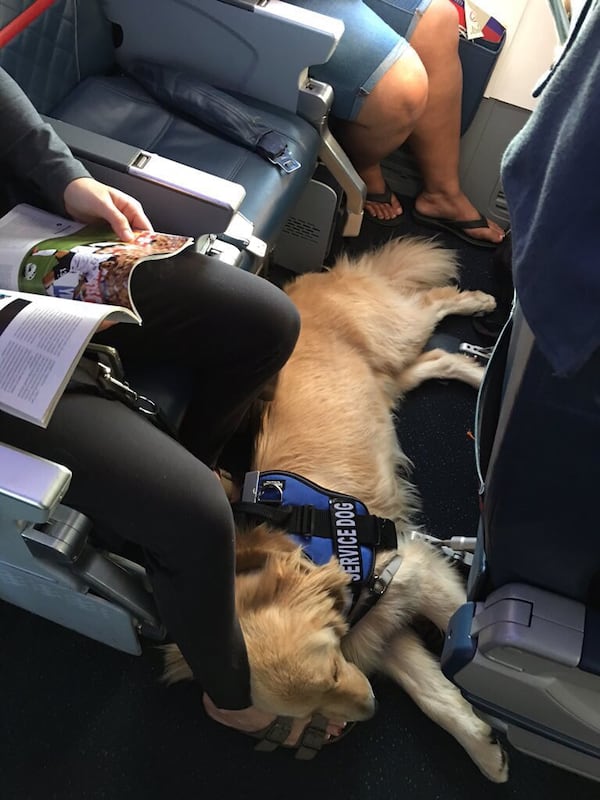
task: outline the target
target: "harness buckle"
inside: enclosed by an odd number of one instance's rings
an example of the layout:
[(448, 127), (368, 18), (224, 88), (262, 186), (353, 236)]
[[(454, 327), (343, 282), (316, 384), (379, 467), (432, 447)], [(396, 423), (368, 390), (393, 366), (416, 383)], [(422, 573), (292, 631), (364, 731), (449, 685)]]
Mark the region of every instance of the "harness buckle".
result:
[(395, 554), (387, 563), (380, 573), (375, 573), (372, 578), (369, 587), (369, 592), (374, 595), (379, 599), (387, 590), (402, 563), (402, 558), (399, 554)]
[(303, 506), (295, 506), (291, 508), (290, 523), (290, 528), (296, 534), (308, 537), (313, 536), (315, 531), (315, 507), (311, 505), (305, 505)]
[(385, 593), (387, 586), (385, 580), (377, 574), (374, 574), (373, 577), (372, 582), (368, 590), (379, 597)]

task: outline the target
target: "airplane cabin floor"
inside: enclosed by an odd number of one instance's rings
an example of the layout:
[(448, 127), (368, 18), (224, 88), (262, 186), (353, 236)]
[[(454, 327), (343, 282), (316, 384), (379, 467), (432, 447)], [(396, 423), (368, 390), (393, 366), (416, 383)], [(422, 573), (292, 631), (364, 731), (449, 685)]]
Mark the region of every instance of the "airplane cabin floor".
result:
[[(126, 655), (9, 605), (0, 602), (0, 689), (0, 797), (4, 800), (186, 800), (212, 796), (251, 800), (295, 800), (299, 798), (339, 798), (345, 800), (468, 800), (484, 796), (492, 800), (563, 800), (569, 796), (584, 800), (598, 799), (598, 784), (509, 749), (511, 776), (508, 784), (496, 786), (485, 779), (457, 743), (430, 720), (390, 680), (374, 679), (379, 708), (374, 719), (360, 724), (343, 740), (326, 748), (313, 762), (295, 761), (292, 751), (254, 753), (254, 740), (212, 722), (203, 712), (200, 687), (187, 683), (168, 688), (159, 682), (161, 667), (159, 652), (148, 642), (141, 657)], [(477, 491), (472, 438), (475, 392), (464, 385), (434, 383), (422, 387), (408, 396), (397, 423), (403, 446), (415, 464), (414, 479), (423, 497), (424, 521), (434, 535), (474, 535), (478, 519)], [(460, 248), (463, 287), (494, 290), (492, 253), (447, 237), (448, 246)], [(394, 232), (366, 221), (359, 239), (346, 244), (362, 249), (397, 234), (430, 232), (413, 225), (408, 216)], [(481, 344), (489, 343), (474, 334), (470, 319), (447, 319), (439, 328)]]

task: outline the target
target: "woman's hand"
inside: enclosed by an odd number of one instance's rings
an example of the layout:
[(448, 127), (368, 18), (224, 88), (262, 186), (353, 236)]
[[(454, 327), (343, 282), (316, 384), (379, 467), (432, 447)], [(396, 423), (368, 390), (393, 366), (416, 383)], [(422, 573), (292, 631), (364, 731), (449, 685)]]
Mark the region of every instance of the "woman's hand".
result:
[(153, 231), (152, 225), (146, 216), (140, 203), (133, 198), (117, 189), (103, 184), (92, 178), (77, 178), (68, 184), (64, 193), (64, 203), (66, 211), (73, 219), (85, 223), (95, 222), (99, 220), (106, 221), (121, 241), (131, 241), (133, 237), (132, 229)]

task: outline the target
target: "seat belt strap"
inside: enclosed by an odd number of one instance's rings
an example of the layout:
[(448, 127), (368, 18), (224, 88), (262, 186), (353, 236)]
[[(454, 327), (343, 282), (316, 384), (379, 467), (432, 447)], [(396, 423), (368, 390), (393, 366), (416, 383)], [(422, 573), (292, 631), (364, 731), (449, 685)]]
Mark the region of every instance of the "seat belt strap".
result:
[(128, 66), (128, 71), (134, 79), (142, 85), (151, 96), (164, 106), (188, 116), (202, 125), (213, 129), (237, 144), (255, 152), (287, 173), (297, 170), (301, 165), (291, 154), (287, 140), (280, 132), (274, 130), (262, 120), (258, 113), (236, 98), (202, 81), (197, 77), (163, 65), (138, 60)]

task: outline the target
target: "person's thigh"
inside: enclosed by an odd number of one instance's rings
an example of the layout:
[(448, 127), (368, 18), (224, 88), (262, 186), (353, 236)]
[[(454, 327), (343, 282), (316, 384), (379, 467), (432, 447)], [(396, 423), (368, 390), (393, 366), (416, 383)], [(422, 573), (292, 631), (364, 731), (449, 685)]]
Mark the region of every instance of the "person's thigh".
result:
[(198, 256), (191, 249), (173, 258), (142, 263), (132, 274), (132, 294), (143, 321), (141, 326), (117, 325), (95, 337), (96, 341), (116, 347), (123, 361), (126, 375), (143, 373), (155, 383), (162, 379), (168, 387), (173, 381), (173, 368), (190, 377), (193, 386), (184, 423), (179, 432), (188, 447), (204, 462), (212, 465), (264, 386), (282, 367), (293, 350), (300, 328), (299, 314), (293, 303), (282, 290), (265, 279), (205, 256)]
[(345, 30), (338, 46), (327, 64), (311, 66), (310, 71), (311, 76), (331, 85), (334, 90), (333, 115), (341, 119), (356, 120), (366, 98), (383, 76), (402, 56), (408, 46), (408, 40), (419, 19), (432, 0), (337, 0), (290, 0), (295, 4), (316, 12), (344, 20)]
[(100, 533), (133, 542), (160, 552), (166, 542), (172, 543), (183, 531), (194, 529), (189, 538), (223, 528), (222, 517), (230, 521), (231, 515), (225, 495), (213, 472), (176, 441), (157, 428), (142, 415), (130, 409), (120, 402), (89, 394), (66, 393), (60, 401), (46, 430), (0, 412), (0, 441), (57, 462), (69, 468), (73, 474), (70, 486), (63, 502), (89, 516)]
[(210, 374), (214, 369), (235, 371), (246, 363), (271, 360), (278, 366), (290, 355), (299, 331), (299, 316), (293, 304), (282, 290), (263, 278), (196, 253), (190, 249), (173, 258), (147, 261), (139, 265), (132, 274), (131, 292), (143, 322), (142, 326), (118, 325), (96, 336), (96, 340), (117, 347), (124, 361), (134, 359), (138, 366), (141, 362), (179, 364), (186, 367), (200, 368)]
[(67, 393), (60, 401), (46, 430), (0, 412), (0, 440), (67, 466), (74, 473), (63, 502), (91, 518), (95, 537), (111, 548), (129, 541), (141, 547), (161, 618), (205, 690), (224, 707), (241, 708), (250, 705), (249, 671), (243, 638), (235, 616), (234, 574), (235, 564), (235, 531), (232, 510), (220, 483), (213, 472), (178, 443), (138, 413), (119, 402), (95, 395)]

